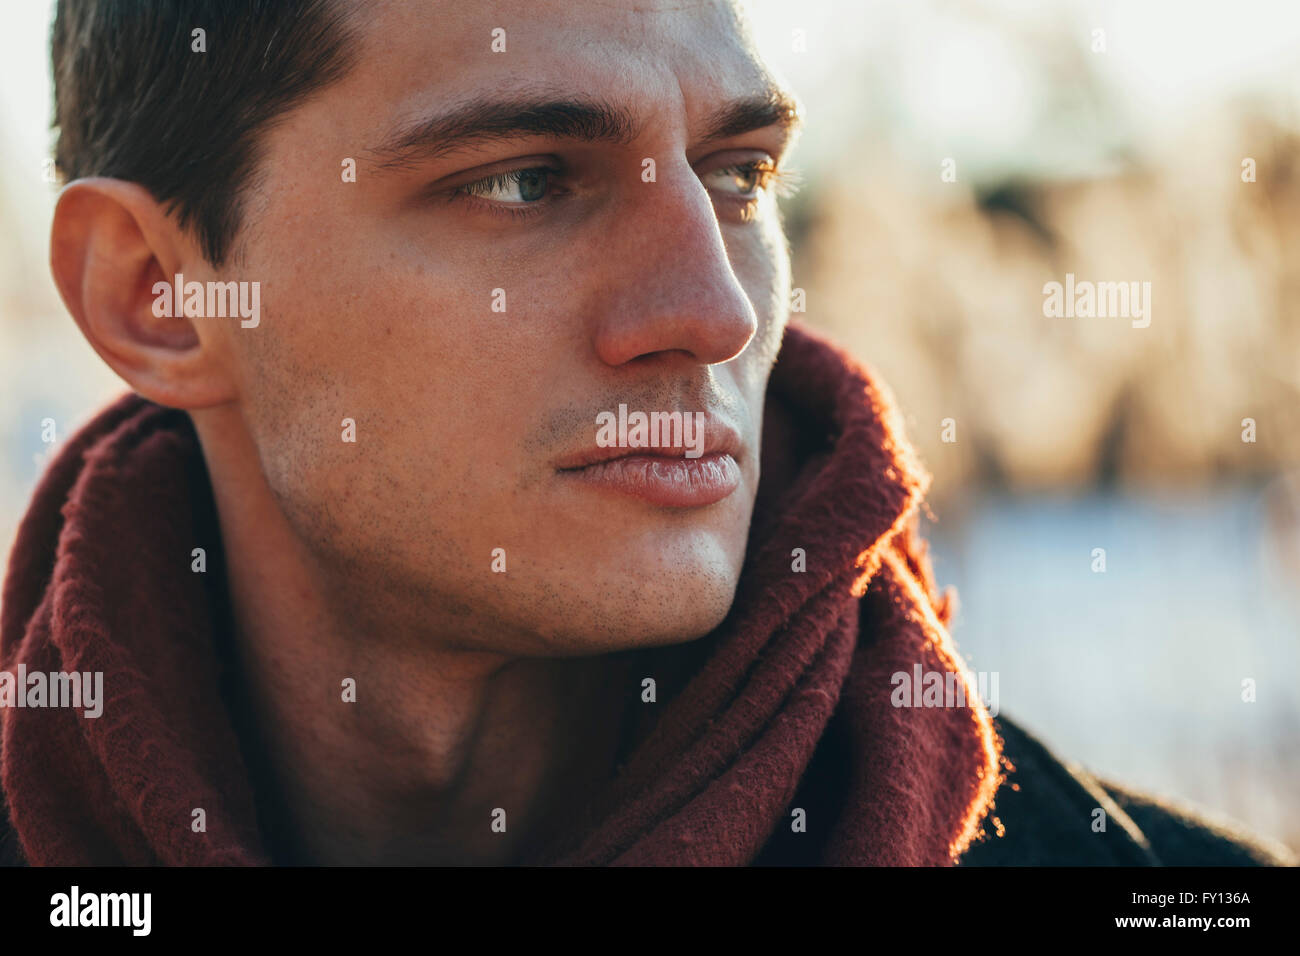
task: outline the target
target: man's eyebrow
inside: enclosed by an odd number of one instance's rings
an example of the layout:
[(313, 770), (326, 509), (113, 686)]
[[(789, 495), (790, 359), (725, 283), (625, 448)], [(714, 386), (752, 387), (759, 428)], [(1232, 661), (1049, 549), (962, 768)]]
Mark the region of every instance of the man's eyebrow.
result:
[(798, 131), (803, 124), (803, 108), (797, 99), (787, 91), (775, 85), (769, 85), (761, 93), (741, 98), (716, 109), (707, 120), (703, 142), (710, 142), (774, 126), (784, 127), (788, 135)]
[[(462, 149), (527, 136), (545, 136), (587, 143), (608, 143), (627, 146), (640, 136), (644, 128), (629, 111), (599, 98), (577, 97), (522, 97), (474, 99), (448, 112), (418, 122), (391, 134), (382, 144), (365, 151), (376, 169), (406, 168), (418, 161), (429, 161)], [(784, 126), (794, 132), (801, 124), (801, 108), (795, 97), (774, 85), (757, 94), (743, 97), (717, 108), (708, 118), (702, 142), (709, 142), (776, 125)]]

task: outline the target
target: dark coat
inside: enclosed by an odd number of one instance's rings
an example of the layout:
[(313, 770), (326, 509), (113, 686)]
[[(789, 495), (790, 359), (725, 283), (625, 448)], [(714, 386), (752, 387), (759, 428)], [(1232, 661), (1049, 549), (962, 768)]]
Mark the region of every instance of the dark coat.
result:
[[(984, 825), (985, 838), (971, 847), (960, 861), (965, 866), (1214, 866), (1295, 865), (1295, 859), (1283, 846), (1271, 845), (1241, 829), (1160, 798), (1094, 776), (1079, 767), (1059, 760), (1037, 738), (1006, 718), (994, 718), (1005, 743), (1004, 755), (1016, 769), (998, 792), (995, 809)], [(1098, 807), (1106, 812), (1104, 832), (1093, 832)], [(997, 838), (992, 816), (1001, 822), (1004, 832)]]

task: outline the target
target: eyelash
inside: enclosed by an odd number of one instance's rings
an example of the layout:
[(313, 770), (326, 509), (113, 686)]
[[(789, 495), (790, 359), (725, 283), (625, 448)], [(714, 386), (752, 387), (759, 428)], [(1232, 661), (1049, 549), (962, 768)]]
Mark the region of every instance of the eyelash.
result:
[[(542, 210), (538, 207), (550, 206), (554, 189), (549, 177), (561, 174), (562, 170), (548, 165), (535, 165), (494, 174), (458, 187), (451, 191), (450, 199), (467, 199), (483, 204), (490, 212), (510, 216), (516, 219), (528, 219)], [(496, 201), (483, 199), (478, 195), (511, 185), (518, 185), (525, 174), (544, 170), (548, 177), (546, 198), (536, 202), (522, 204), (503, 204)]]
[[(455, 188), (449, 194), (450, 200), (476, 201), (493, 214), (508, 216), (516, 220), (527, 220), (540, 213), (552, 203), (553, 187), (548, 179), (547, 198), (532, 203), (506, 204), (480, 198), (480, 194), (511, 185), (518, 185), (522, 176), (527, 173), (545, 171), (549, 176), (562, 174), (562, 170), (547, 165), (537, 165), (494, 174)], [(780, 168), (768, 160), (753, 160), (717, 169), (710, 173), (757, 174), (759, 178), (757, 188), (762, 191), (771, 190), (780, 198), (788, 198), (794, 195), (801, 184), (801, 178), (797, 172)], [(751, 206), (758, 196), (745, 199), (730, 197)]]
[(734, 174), (758, 174), (759, 180), (757, 188), (763, 191), (771, 191), (780, 198), (789, 198), (795, 194), (801, 184), (801, 178), (797, 172), (780, 167), (767, 160), (754, 160), (748, 162), (721, 168), (711, 172)]

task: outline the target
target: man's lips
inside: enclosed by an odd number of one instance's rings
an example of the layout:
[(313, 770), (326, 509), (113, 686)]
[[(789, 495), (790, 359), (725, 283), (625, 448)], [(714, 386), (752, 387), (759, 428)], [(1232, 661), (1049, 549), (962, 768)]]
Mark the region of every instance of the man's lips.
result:
[[(553, 463), (557, 471), (572, 471), (624, 458), (647, 458), (701, 460), (715, 454), (727, 455), (734, 460), (741, 457), (741, 442), (735, 429), (718, 419), (706, 417), (702, 426), (703, 440), (694, 442), (694, 448), (683, 445), (644, 447), (618, 446), (603, 447), (594, 443), (588, 447), (561, 457)], [(698, 458), (690, 459), (687, 452), (702, 451)]]
[(698, 458), (674, 457), (659, 455), (633, 454), (558, 472), (562, 479), (596, 489), (634, 497), (656, 506), (679, 508), (701, 507), (719, 502), (729, 496), (739, 487), (742, 477), (739, 465), (731, 455), (721, 452), (712, 452)]
[[(735, 430), (716, 420), (705, 421), (702, 442), (689, 449), (684, 446), (646, 448), (594, 446), (566, 456), (556, 462), (557, 473), (564, 479), (597, 490), (635, 497), (653, 505), (678, 508), (702, 507), (725, 499), (739, 487), (742, 476), (737, 459), (741, 453), (741, 443)], [(703, 450), (699, 457), (688, 457), (686, 451)]]

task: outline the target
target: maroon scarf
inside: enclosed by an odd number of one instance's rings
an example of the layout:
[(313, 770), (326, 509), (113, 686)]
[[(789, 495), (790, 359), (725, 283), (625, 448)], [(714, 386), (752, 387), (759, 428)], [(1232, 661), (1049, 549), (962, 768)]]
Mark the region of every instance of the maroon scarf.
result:
[[(951, 604), (938, 596), (914, 521), (929, 478), (911, 454), (886, 389), (865, 370), (810, 332), (790, 327), (769, 387), (761, 483), (746, 563), (732, 611), (717, 631), (680, 653), (703, 653), (703, 662), (681, 691), (662, 703), (615, 776), (531, 862), (736, 865), (752, 863), (775, 835), (790, 840), (797, 793), (815, 799), (799, 839), (815, 840), (817, 863), (938, 866), (952, 862), (973, 838), (1000, 782), (997, 736), (946, 630)], [(220, 688), (223, 576), (191, 572), (192, 549), (221, 554), (206, 471), (188, 416), (127, 394), (73, 437), (42, 479), (18, 534), (6, 579), (0, 621), (0, 670), (103, 672), (103, 716), (91, 719), (74, 709), (0, 708), (0, 788), (26, 861), (33, 864), (262, 864), (270, 860), (259, 836), (252, 783)], [(956, 671), (966, 683), (966, 707), (894, 707), (891, 676)], [(844, 743), (836, 793), (816, 795), (799, 785), (833, 719)], [(204, 809), (206, 833), (191, 830), (194, 809)], [(806, 570), (792, 570), (802, 548)]]

